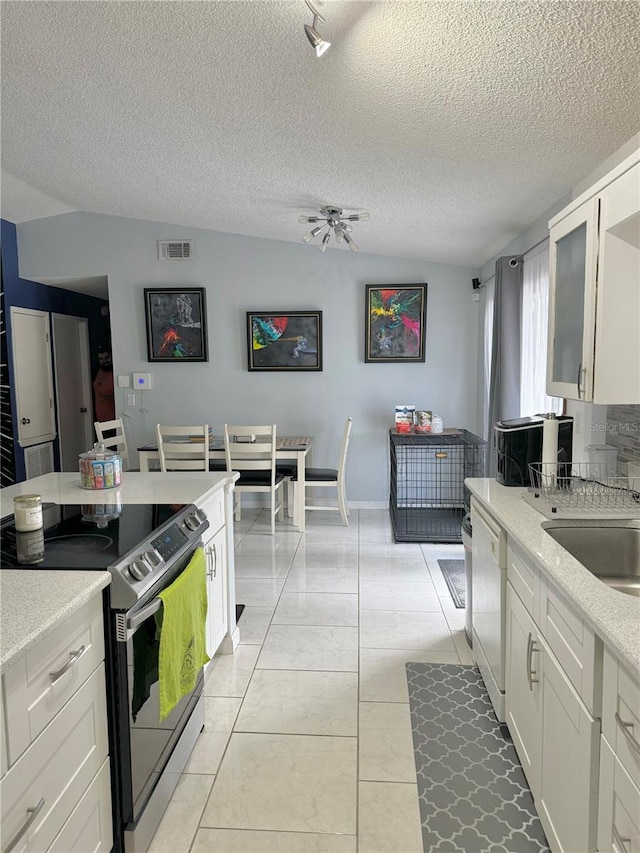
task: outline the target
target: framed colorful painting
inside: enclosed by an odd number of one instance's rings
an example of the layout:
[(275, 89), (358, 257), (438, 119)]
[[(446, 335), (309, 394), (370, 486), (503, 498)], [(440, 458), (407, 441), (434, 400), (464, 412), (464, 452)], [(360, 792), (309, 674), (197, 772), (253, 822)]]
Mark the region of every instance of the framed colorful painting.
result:
[(427, 283), (423, 284), (377, 285), (366, 285), (365, 356), (365, 363), (425, 362), (426, 307)]
[(208, 362), (207, 345), (205, 288), (162, 288), (156, 289), (144, 288), (148, 362)]
[(247, 312), (248, 371), (322, 371), (322, 311), (291, 311), (289, 312)]

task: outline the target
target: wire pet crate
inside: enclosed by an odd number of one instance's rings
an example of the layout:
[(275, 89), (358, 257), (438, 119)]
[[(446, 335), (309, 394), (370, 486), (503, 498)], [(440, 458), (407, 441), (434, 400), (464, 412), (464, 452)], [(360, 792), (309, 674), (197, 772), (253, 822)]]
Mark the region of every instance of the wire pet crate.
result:
[(630, 477), (622, 472), (622, 468), (608, 463), (576, 463), (569, 465), (549, 463), (535, 463), (529, 465), (532, 486), (530, 490), (536, 498), (540, 498), (553, 515), (563, 511), (585, 510), (598, 512), (619, 511), (632, 511), (640, 515), (640, 477)]
[(454, 430), (439, 434), (400, 434), (390, 429), (390, 512), (395, 542), (420, 542), (461, 543), (461, 521), (470, 508), (470, 494), (464, 483), (465, 478), (485, 476), (486, 441), (465, 430)]

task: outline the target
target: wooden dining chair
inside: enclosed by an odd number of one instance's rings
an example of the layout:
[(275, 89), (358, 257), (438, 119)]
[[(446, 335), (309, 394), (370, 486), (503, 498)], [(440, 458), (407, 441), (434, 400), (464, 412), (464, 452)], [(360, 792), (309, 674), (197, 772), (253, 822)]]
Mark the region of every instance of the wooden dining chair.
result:
[(105, 445), (106, 448), (112, 450), (120, 455), (122, 462), (122, 471), (131, 470), (129, 466), (129, 458), (126, 435), (122, 418), (118, 418), (113, 420), (101, 422), (97, 421), (93, 423), (96, 435), (98, 441)]
[(157, 424), (156, 432), (161, 471), (209, 471), (209, 425), (185, 426), (170, 426)]
[(282, 520), (283, 508), (281, 489), (285, 479), (282, 473), (278, 473), (276, 463), (276, 425), (254, 426), (224, 424), (224, 440), (227, 471), (238, 471), (241, 475), (234, 488), (235, 510), (235, 517), (238, 522), (241, 518), (241, 495), (247, 492), (268, 493), (270, 497), (270, 513), (271, 535), (275, 534), (275, 519)]
[[(305, 511), (339, 511), (343, 522), (347, 527), (349, 511), (346, 498), (345, 479), (346, 462), (352, 427), (352, 418), (348, 417), (343, 432), (339, 461), (337, 469), (330, 469), (309, 467), (305, 469)], [(336, 498), (335, 503), (321, 505), (308, 503), (307, 490), (316, 488), (329, 488), (336, 489)], [(296, 473), (292, 477), (295, 489), (299, 488)], [(294, 499), (296, 507), (298, 501)]]

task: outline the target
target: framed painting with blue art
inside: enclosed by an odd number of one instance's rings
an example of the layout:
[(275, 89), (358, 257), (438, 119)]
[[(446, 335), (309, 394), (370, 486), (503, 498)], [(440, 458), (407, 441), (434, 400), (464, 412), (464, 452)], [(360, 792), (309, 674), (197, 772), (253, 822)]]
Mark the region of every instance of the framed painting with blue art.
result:
[(385, 285), (366, 285), (365, 359), (365, 363), (390, 363), (425, 362), (426, 309), (427, 283), (419, 284)]
[(291, 311), (289, 312), (247, 312), (248, 371), (322, 371), (322, 311)]
[(208, 362), (207, 345), (205, 288), (162, 288), (156, 289), (144, 288), (148, 362)]

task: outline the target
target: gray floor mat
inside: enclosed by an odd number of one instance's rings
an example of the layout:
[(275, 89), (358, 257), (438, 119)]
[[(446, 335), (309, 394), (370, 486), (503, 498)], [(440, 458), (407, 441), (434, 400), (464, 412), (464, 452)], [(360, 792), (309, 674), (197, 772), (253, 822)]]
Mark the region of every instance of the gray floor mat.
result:
[(528, 853), (548, 853), (549, 849), (523, 772), (507, 730), (497, 720), (478, 670), (475, 666), (447, 664), (407, 663), (406, 667), (424, 849), (425, 853)]

